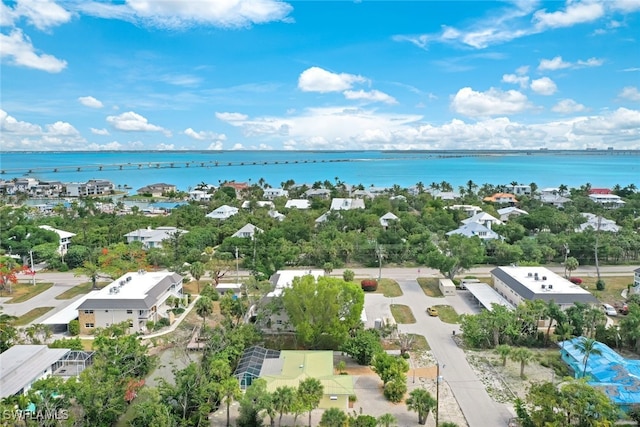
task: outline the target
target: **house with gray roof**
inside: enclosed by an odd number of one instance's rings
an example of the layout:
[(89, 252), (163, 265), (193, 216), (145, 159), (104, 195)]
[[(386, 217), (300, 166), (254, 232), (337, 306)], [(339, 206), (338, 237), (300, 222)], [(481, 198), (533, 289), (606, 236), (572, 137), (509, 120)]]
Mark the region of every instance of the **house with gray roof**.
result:
[(132, 231), (132, 232), (125, 234), (125, 238), (127, 239), (127, 243), (130, 243), (140, 241), (145, 249), (156, 248), (162, 247), (162, 241), (169, 239), (177, 233), (183, 234), (188, 233), (188, 231), (168, 226), (164, 226), (153, 229), (149, 227)]
[(482, 241), (489, 240), (500, 239), (502, 238), (499, 234), (482, 224), (478, 222), (470, 222), (463, 225), (457, 229), (447, 232), (446, 235), (448, 236), (456, 234), (465, 236), (466, 237), (479, 237)]
[(256, 233), (260, 233), (264, 231), (263, 230), (257, 227), (252, 224), (248, 223), (230, 237), (247, 238), (253, 239)]
[(386, 228), (388, 227), (390, 222), (398, 221), (399, 219), (396, 215), (391, 212), (387, 212), (386, 214), (379, 218), (380, 225)]
[(345, 210), (360, 209), (364, 209), (365, 205), (364, 200), (360, 199), (350, 198), (334, 198), (331, 202), (330, 210)]
[(471, 217), (463, 220), (462, 221), (463, 224), (477, 223), (481, 224), (490, 229), (493, 225), (498, 224), (502, 224), (502, 221), (485, 212), (479, 212)]
[(582, 232), (588, 229), (610, 232), (619, 232), (620, 228), (615, 221), (605, 218), (601, 216), (589, 213), (581, 213), (581, 215), (587, 220), (576, 229), (577, 232)]
[(222, 205), (213, 211), (207, 214), (206, 217), (221, 220), (225, 220), (238, 213), (239, 212), (238, 208), (226, 205)]
[(50, 348), (45, 345), (15, 345), (0, 354), (0, 399), (19, 394), (26, 394), (35, 382), (53, 375), (61, 376), (65, 379), (80, 373), (87, 365), (91, 364), (93, 353), (89, 352), (75, 351), (64, 348)]
[(307, 199), (289, 199), (285, 204), (285, 208), (288, 209), (292, 209), (292, 208), (304, 210), (309, 209), (311, 206), (311, 202)]
[(500, 209), (498, 209), (497, 212), (499, 214), (500, 218), (501, 221), (505, 222), (512, 218), (512, 217), (516, 217), (522, 215), (528, 215), (528, 212), (524, 210), (518, 208), (514, 206), (509, 206), (511, 207), (507, 207)]
[(182, 298), (182, 277), (176, 273), (165, 271), (149, 272), (141, 270), (137, 272), (129, 272), (117, 279), (94, 294), (78, 306), (78, 318), (80, 325), (80, 333), (84, 335), (91, 334), (98, 328), (102, 328), (126, 321), (129, 321), (129, 333), (146, 332), (146, 322), (151, 321), (157, 322), (161, 318), (168, 318), (171, 322), (173, 318), (172, 307), (165, 302), (170, 296)]
[(495, 290), (512, 304), (517, 306), (526, 300), (542, 300), (547, 302), (552, 300), (563, 309), (573, 306), (575, 302), (594, 304), (598, 302), (592, 294), (580, 286), (569, 281), (544, 267), (535, 267), (503, 266), (492, 269), (491, 273)]

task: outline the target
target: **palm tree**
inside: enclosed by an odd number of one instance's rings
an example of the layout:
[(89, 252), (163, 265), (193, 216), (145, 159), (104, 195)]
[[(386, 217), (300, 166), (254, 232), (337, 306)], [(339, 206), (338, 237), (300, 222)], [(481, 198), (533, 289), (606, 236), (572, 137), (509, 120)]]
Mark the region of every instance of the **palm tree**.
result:
[(495, 348), (495, 352), (500, 355), (503, 367), (506, 366), (507, 359), (510, 354), (512, 349), (511, 346), (505, 344), (501, 344)]
[(524, 369), (528, 362), (532, 360), (534, 355), (532, 351), (524, 347), (516, 347), (511, 353), (510, 358), (515, 361), (520, 363), (520, 377), (524, 379), (525, 378), (524, 373)]
[(211, 315), (213, 311), (212, 302), (210, 298), (206, 296), (201, 296), (197, 301), (195, 305), (195, 310), (198, 315), (203, 318), (203, 327), (205, 326), (206, 318), (207, 316)]
[(582, 337), (582, 339), (575, 345), (578, 350), (583, 354), (583, 370), (582, 377), (585, 377), (588, 360), (591, 355), (601, 355), (602, 353), (600, 349), (595, 345), (598, 343), (595, 339)]
[(204, 275), (205, 271), (205, 267), (203, 263), (198, 261), (197, 261), (192, 264), (191, 265), (189, 269), (190, 273), (197, 283), (197, 287), (198, 295), (200, 292), (200, 281), (199, 283), (200, 278)]
[(396, 419), (393, 415), (389, 413), (386, 413), (377, 418), (377, 425), (381, 427), (390, 427), (396, 423)]
[(424, 425), (430, 412), (436, 408), (437, 401), (433, 397), (427, 390), (419, 388), (421, 389), (414, 389), (410, 394), (406, 401), (407, 408), (418, 413), (418, 422), (420, 425)]
[(288, 386), (281, 386), (276, 389), (273, 394), (273, 402), (275, 410), (279, 413), (279, 417), (278, 426), (280, 427), (283, 414), (288, 413), (292, 410), (294, 403), (296, 399), (296, 389), (292, 387)]
[(343, 411), (337, 408), (330, 408), (325, 411), (322, 416), (319, 425), (322, 427), (343, 427), (347, 424), (348, 418), (347, 414)]
[(239, 398), (242, 394), (237, 379), (234, 377), (229, 377), (220, 383), (219, 384), (219, 389), (222, 400), (226, 405), (227, 419), (226, 426), (230, 427), (230, 406), (233, 401)]
[(298, 398), (301, 402), (305, 410), (308, 411), (309, 417), (309, 427), (311, 427), (311, 411), (317, 408), (323, 395), (323, 386), (318, 379), (309, 377), (300, 382), (297, 390)]

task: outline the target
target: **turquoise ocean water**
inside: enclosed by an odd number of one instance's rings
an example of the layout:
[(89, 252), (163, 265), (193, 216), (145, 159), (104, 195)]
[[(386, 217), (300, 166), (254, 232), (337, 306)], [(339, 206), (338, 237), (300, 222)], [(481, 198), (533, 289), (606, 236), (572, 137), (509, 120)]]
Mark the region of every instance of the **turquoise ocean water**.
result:
[(255, 183), (262, 179), (273, 187), (279, 187), (285, 180), (292, 179), (298, 184), (339, 179), (345, 183), (381, 186), (399, 185), (404, 188), (421, 182), (427, 186), (431, 183), (446, 181), (457, 187), (472, 179), (477, 184), (507, 184), (513, 181), (525, 184), (534, 182), (540, 187), (551, 187), (563, 184), (573, 187), (589, 183), (594, 187), (609, 187), (619, 184), (623, 186), (633, 183), (640, 188), (640, 151), (602, 151), (478, 152), (466, 151), (432, 152), (402, 151), (398, 152), (362, 151), (303, 152), (297, 151), (230, 151), (226, 152), (194, 151), (169, 152), (165, 151), (133, 152), (5, 152), (0, 155), (1, 180), (29, 176), (44, 180), (57, 180), (65, 182), (80, 182), (94, 178), (111, 180), (114, 184), (136, 188), (149, 184), (163, 182), (176, 185), (180, 190), (188, 190), (203, 181), (215, 185), (224, 180)]

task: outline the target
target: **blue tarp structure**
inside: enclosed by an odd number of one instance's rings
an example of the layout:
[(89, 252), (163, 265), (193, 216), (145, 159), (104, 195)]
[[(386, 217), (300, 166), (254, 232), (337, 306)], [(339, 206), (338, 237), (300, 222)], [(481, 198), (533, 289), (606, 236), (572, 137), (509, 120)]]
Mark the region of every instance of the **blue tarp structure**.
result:
[[(607, 394), (611, 401), (626, 411), (632, 404), (640, 404), (640, 360), (633, 360), (624, 358), (605, 344), (596, 341), (595, 347), (601, 354), (590, 354), (587, 363), (585, 374), (588, 379), (588, 384), (598, 388)], [(577, 347), (584, 337), (577, 337), (560, 343), (562, 359), (573, 369), (576, 378), (582, 377), (584, 368), (584, 353)]]

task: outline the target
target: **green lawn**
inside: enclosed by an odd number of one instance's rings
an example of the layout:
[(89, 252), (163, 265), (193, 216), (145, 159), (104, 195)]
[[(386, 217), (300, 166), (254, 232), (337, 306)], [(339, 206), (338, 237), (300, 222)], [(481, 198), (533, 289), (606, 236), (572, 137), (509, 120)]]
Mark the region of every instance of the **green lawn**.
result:
[(409, 324), (416, 323), (416, 320), (410, 308), (406, 305), (392, 304), (390, 307), (391, 312), (397, 324)]
[(605, 283), (605, 291), (600, 291), (596, 290), (596, 285), (597, 277), (586, 277), (580, 276), (583, 281), (583, 285), (589, 291), (599, 300), (604, 303), (608, 303), (612, 304), (615, 302), (619, 302), (623, 301), (621, 294), (622, 291), (627, 288), (627, 285), (633, 283), (633, 276), (603, 276), (602, 278)]
[[(64, 300), (71, 299), (77, 296), (82, 294), (86, 294), (90, 292), (92, 287), (92, 282), (85, 282), (67, 290), (60, 294), (55, 297), (55, 299), (60, 300)], [(108, 284), (108, 282), (98, 282), (97, 285), (98, 288), (101, 288)]]
[(439, 288), (439, 278), (426, 278), (422, 277), (417, 279), (418, 282), (423, 291), (427, 296), (434, 297), (443, 297), (443, 296)]
[(459, 323), (459, 316), (452, 306), (446, 305), (436, 305), (438, 312), (438, 316), (442, 322), (453, 324)]
[(27, 313), (17, 318), (14, 323), (17, 326), (23, 326), (28, 324), (32, 322), (54, 308), (55, 307), (39, 307), (33, 309)]
[(6, 304), (21, 303), (27, 301), (37, 295), (47, 290), (53, 286), (53, 283), (37, 283), (34, 285), (30, 283), (20, 283), (13, 286), (13, 289), (11, 295), (14, 297), (10, 300), (6, 301)]
[(379, 281), (377, 291), (376, 289), (375, 293), (382, 293), (386, 297), (392, 298), (399, 297), (403, 295), (403, 293), (399, 285), (395, 280), (389, 279), (384, 279), (384, 278)]
[(426, 339), (423, 335), (413, 334), (409, 334), (414, 337), (414, 339), (412, 347), (413, 351), (424, 351), (431, 350), (431, 349)]

